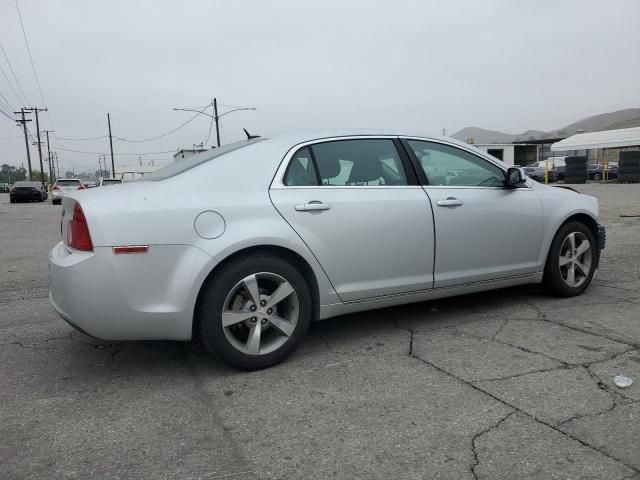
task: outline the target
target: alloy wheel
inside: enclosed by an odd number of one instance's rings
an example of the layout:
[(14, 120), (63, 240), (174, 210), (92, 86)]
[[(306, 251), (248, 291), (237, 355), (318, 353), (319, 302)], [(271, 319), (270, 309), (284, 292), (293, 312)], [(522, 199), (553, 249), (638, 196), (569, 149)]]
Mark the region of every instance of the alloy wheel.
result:
[(283, 277), (274, 273), (266, 272), (260, 272), (246, 277), (236, 284), (227, 295), (223, 306), (221, 318), (224, 334), (233, 347), (244, 354), (253, 355), (266, 355), (280, 348), (289, 340), (297, 325), (300, 307), (299, 301), (295, 291), (291, 284)]
[(580, 232), (572, 232), (565, 238), (560, 249), (559, 266), (562, 279), (569, 287), (576, 288), (582, 285), (589, 277), (591, 271), (593, 259), (593, 254), (590, 243), (586, 236)]

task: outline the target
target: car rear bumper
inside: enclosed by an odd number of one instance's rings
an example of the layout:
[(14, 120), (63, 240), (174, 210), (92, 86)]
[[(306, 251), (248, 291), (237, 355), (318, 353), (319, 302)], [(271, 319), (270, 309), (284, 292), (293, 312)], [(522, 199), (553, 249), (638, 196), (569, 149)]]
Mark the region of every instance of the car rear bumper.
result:
[(93, 337), (108, 340), (187, 340), (191, 338), (194, 308), (199, 288), (208, 272), (201, 271), (202, 266), (208, 267), (213, 258), (195, 247), (183, 245), (151, 246), (147, 254), (114, 255), (110, 247), (96, 247), (93, 252), (82, 252), (69, 249), (61, 242), (51, 250), (49, 257), (50, 279), (50, 300), (57, 313), (75, 328)]
[(28, 193), (11, 193), (10, 196), (10, 200), (39, 200), (44, 196), (39, 192), (30, 192)]

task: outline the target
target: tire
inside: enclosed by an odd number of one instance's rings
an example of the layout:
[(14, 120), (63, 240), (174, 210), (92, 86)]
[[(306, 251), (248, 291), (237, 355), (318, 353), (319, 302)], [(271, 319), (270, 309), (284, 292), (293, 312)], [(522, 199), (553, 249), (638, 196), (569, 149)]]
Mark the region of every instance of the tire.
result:
[(640, 174), (640, 167), (630, 166), (626, 166), (622, 167), (618, 167), (618, 173), (627, 174)]
[[(255, 370), (269, 367), (281, 362), (299, 346), (310, 325), (312, 316), (312, 303), (310, 289), (302, 274), (288, 262), (279, 257), (267, 254), (254, 254), (234, 261), (224, 266), (207, 281), (200, 296), (196, 317), (200, 338), (207, 351), (232, 366), (244, 370)], [(291, 293), (275, 304), (274, 310), (267, 310), (269, 297), (279, 287), (292, 289)], [(252, 294), (244, 281), (248, 279), (258, 285)], [(233, 322), (223, 327), (223, 310)], [(256, 289), (262, 305), (257, 305), (253, 301)], [(258, 348), (251, 340), (258, 337)]]
[(565, 177), (564, 182), (568, 184), (582, 184), (586, 183), (586, 175), (575, 176), (571, 176), (565, 175)]
[(640, 182), (640, 173), (636, 174), (631, 174), (619, 173), (618, 176), (618, 182), (621, 183), (626, 183), (624, 182), (633, 183)]
[[(580, 295), (589, 285), (593, 277), (598, 260), (599, 253), (596, 249), (596, 242), (592, 232), (584, 223), (577, 221), (570, 221), (561, 226), (555, 236), (548, 254), (543, 277), (543, 284), (548, 291), (556, 296), (567, 297)], [(583, 240), (588, 242), (588, 249), (578, 255), (578, 263), (588, 270), (587, 274), (573, 263), (575, 252), (570, 255), (567, 249), (571, 244), (569, 238), (570, 234), (574, 236), (575, 249), (581, 248)], [(571, 267), (574, 271), (574, 285), (571, 285), (569, 273)], [(564, 266), (560, 266), (561, 254), (564, 261), (569, 260)]]
[(15, 199), (10, 199), (10, 203), (15, 203)]
[(567, 167), (572, 166), (576, 166), (581, 165), (579, 166), (586, 165), (587, 163), (587, 158), (583, 156), (584, 157), (569, 157), (565, 159), (565, 164)]
[(592, 175), (592, 180), (596, 181), (600, 181), (602, 179), (602, 175), (600, 173), (596, 173)]

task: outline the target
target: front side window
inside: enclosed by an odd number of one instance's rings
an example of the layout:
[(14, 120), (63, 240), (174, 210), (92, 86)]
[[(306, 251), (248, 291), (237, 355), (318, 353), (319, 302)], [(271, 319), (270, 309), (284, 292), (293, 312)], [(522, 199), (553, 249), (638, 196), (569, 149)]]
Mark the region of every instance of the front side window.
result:
[(428, 179), (429, 185), (438, 186), (473, 186), (500, 187), (504, 186), (504, 173), (500, 168), (473, 154), (457, 148), (446, 145), (424, 141), (414, 140), (407, 140), (408, 144), (416, 156), (419, 164)]
[(292, 158), (286, 173), (284, 184), (289, 185), (354, 186), (380, 186), (407, 185), (407, 178), (400, 158), (392, 139), (355, 139), (353, 140), (340, 140), (316, 144), (299, 150)]

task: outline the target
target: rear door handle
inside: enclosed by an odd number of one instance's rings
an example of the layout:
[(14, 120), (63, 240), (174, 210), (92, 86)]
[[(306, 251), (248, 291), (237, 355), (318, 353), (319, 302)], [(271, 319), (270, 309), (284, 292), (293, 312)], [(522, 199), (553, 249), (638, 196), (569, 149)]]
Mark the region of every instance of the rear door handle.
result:
[(325, 203), (318, 201), (310, 201), (309, 203), (303, 204), (298, 204), (294, 207), (296, 211), (321, 211), (328, 210), (331, 208), (330, 204)]
[(454, 197), (447, 197), (447, 199), (445, 200), (439, 200), (436, 202), (438, 206), (444, 206), (448, 207), (451, 206), (462, 206), (463, 204), (462, 200), (460, 200)]

